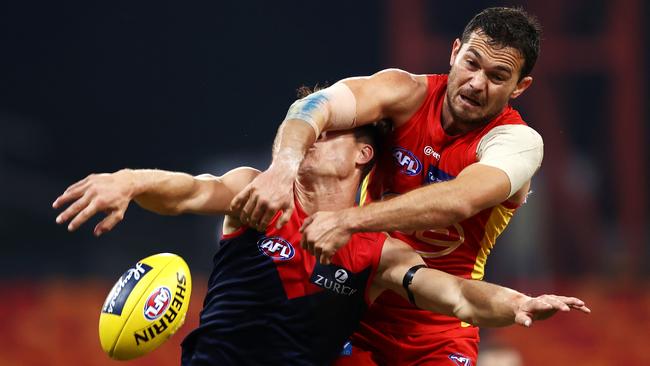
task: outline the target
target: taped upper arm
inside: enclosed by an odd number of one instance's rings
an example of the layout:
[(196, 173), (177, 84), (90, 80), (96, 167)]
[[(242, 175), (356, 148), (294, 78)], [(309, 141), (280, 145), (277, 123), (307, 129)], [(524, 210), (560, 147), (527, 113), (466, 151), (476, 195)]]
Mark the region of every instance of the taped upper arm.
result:
[(541, 165), (543, 157), (543, 139), (534, 129), (524, 125), (504, 125), (495, 127), (482, 138), (477, 148), (477, 155), (478, 163), (500, 169), (507, 175), (510, 182), (510, 191), (508, 197), (509, 199), (528, 182)]

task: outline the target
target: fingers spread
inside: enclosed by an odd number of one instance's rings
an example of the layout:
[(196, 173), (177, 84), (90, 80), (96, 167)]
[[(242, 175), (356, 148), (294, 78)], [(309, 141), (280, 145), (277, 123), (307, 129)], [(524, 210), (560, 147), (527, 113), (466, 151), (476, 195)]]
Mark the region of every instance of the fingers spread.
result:
[(53, 202), (52, 207), (54, 208), (58, 208), (70, 201), (77, 199), (82, 196), (83, 196), (86, 190), (86, 185), (82, 186), (78, 186), (74, 188), (70, 187)]
[(99, 236), (113, 229), (116, 224), (123, 220), (124, 215), (124, 211), (113, 211), (99, 223), (95, 226), (94, 233), (95, 236)]
[(88, 206), (83, 209), (73, 220), (68, 226), (68, 230), (71, 231), (75, 230), (84, 223), (97, 212), (97, 208), (92, 201)]
[(84, 186), (88, 183), (93, 176), (92, 174), (85, 178), (69, 186), (64, 193), (67, 193), (71, 191), (75, 190)]
[(60, 214), (57, 216), (56, 221), (59, 225), (69, 220), (75, 216), (89, 204), (92, 198), (88, 195), (84, 195), (84, 196), (76, 201)]

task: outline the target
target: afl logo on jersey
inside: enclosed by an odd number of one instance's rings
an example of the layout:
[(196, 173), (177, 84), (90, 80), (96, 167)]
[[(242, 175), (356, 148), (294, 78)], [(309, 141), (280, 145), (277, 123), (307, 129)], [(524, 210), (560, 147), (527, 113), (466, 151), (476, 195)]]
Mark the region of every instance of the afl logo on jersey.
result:
[(149, 296), (146, 302), (143, 310), (145, 318), (151, 321), (158, 319), (165, 312), (169, 306), (171, 301), (171, 291), (167, 287), (161, 286), (154, 290)]
[(419, 174), (422, 170), (422, 164), (419, 160), (413, 153), (408, 150), (401, 147), (394, 147), (393, 150), (393, 157), (395, 158), (395, 162), (400, 168), (401, 166), (400, 172), (409, 176), (414, 176)]
[(262, 237), (257, 243), (259, 249), (262, 253), (271, 258), (275, 260), (288, 260), (294, 257), (295, 251), (291, 243), (280, 237)]

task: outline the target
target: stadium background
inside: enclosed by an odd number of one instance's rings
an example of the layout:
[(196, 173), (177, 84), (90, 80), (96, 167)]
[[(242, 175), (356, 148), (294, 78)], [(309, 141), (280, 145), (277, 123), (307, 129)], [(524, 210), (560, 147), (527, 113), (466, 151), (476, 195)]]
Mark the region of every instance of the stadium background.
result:
[(486, 6), (520, 4), (540, 18), (545, 30), (542, 53), (534, 72), (535, 84), (515, 104), (527, 121), (544, 135), (546, 147), (544, 165), (534, 180), (533, 194), (499, 242), (488, 262), (487, 279), (534, 294), (549, 292), (570, 293), (584, 298), (595, 312), (590, 316), (569, 313), (530, 329), (513, 328), (482, 332), (485, 366), (489, 358), (518, 359), (525, 365), (587, 365), (650, 364), (650, 355), (642, 350), (650, 340), (650, 303), (648, 217), (648, 93), (649, 72), (648, 4), (640, 0), (562, 0), (445, 2), (417, 0), (349, 1), (239, 1), (183, 2), (177, 1), (53, 2), (27, 0), (3, 3), (0, 107), (0, 240), (1, 246), (0, 365), (114, 365), (100, 351), (95, 327), (103, 299), (116, 277), (138, 259), (157, 252), (172, 251), (186, 257), (197, 281), (187, 326), (163, 348), (132, 365), (177, 365), (181, 336), (196, 324), (220, 222), (212, 217), (160, 217), (131, 206), (123, 223), (99, 240), (91, 235), (92, 222), (73, 235), (53, 223), (56, 213), (49, 205), (68, 185), (92, 172), (110, 172), (123, 168), (154, 168), (216, 174), (244, 163), (262, 169), (268, 165), (272, 138), (298, 86), (330, 83), (347, 76), (366, 75), (387, 67), (399, 67), (414, 72), (446, 72), (451, 43), (472, 15)]

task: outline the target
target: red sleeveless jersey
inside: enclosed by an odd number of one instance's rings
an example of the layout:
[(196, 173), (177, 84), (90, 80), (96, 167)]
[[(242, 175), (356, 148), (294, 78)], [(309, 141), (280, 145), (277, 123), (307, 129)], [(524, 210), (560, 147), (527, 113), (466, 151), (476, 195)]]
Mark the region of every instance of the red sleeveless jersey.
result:
[[(425, 185), (454, 179), (464, 168), (477, 161), (477, 147), (482, 137), (494, 127), (507, 124), (525, 124), (518, 112), (508, 106), (497, 116), (485, 126), (464, 134), (452, 136), (445, 134), (441, 124), (441, 113), (447, 85), (447, 75), (429, 75), (427, 95), (423, 104), (405, 124), (395, 129), (387, 142), (384, 155), (380, 159), (373, 173), (363, 184), (361, 202), (380, 200), (404, 193)], [(484, 210), (472, 217), (446, 228), (434, 228), (412, 232), (392, 232), (391, 236), (398, 238), (412, 246), (423, 258), (428, 266), (465, 278), (482, 279), (486, 260), (498, 236), (505, 228), (516, 209), (515, 205), (505, 202), (499, 205)], [(455, 318), (436, 314), (416, 308), (393, 292), (385, 292), (374, 303), (367, 314), (362, 328), (369, 327), (384, 332), (409, 333), (407, 334), (437, 332), (460, 326), (461, 322)]]

